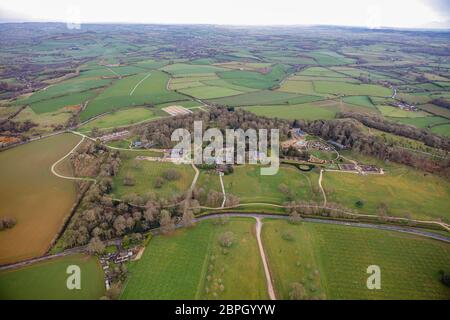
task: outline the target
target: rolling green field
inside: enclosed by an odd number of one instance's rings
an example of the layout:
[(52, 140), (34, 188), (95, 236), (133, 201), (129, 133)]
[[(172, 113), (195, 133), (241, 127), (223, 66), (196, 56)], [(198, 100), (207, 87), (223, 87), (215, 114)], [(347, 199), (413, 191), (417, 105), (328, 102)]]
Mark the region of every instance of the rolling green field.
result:
[(350, 208), (355, 208), (355, 203), (359, 200), (364, 201), (364, 206), (358, 211), (371, 214), (376, 214), (379, 206), (383, 203), (388, 206), (388, 214), (396, 216), (405, 216), (410, 215), (415, 218), (424, 220), (442, 218), (448, 221), (450, 217), (448, 210), (448, 200), (450, 196), (450, 182), (444, 178), (439, 177), (431, 174), (426, 174), (404, 166), (394, 164), (388, 165), (380, 163), (379, 165), (385, 169), (385, 175), (369, 175), (363, 176), (349, 173), (325, 172), (322, 184), (327, 194), (327, 198), (332, 201), (341, 203)]
[(315, 199), (319, 196), (313, 193), (312, 186), (315, 186), (317, 181), (316, 174), (312, 172), (304, 173), (292, 166), (281, 166), (276, 175), (266, 176), (260, 175), (260, 167), (253, 165), (243, 165), (235, 167), (233, 174), (223, 176), (225, 189), (227, 193), (231, 193), (239, 197), (241, 203), (250, 203), (254, 202), (265, 203), (282, 204), (289, 199), (286, 194), (279, 190), (280, 184), (284, 184), (290, 188), (292, 194), (291, 197), (298, 200)]
[(326, 119), (333, 119), (338, 111), (338, 103), (333, 101), (327, 101), (324, 103), (320, 102), (314, 103), (308, 103), (296, 105), (285, 105), (263, 106), (254, 106), (244, 107), (244, 109), (253, 113), (257, 115), (262, 116), (273, 118), (277, 117), (283, 119), (303, 119), (307, 120)]
[(433, 127), (431, 130), (432, 132), (443, 136), (450, 137), (450, 124), (445, 124), (447, 125), (442, 125)]
[(51, 165), (72, 149), (81, 138), (70, 133), (56, 136), (37, 141), (8, 150), (0, 152), (0, 167), (9, 169), (0, 171), (0, 216), (8, 216), (16, 219), (17, 223), (13, 228), (0, 232), (0, 264), (9, 263), (34, 257), (44, 254), (50, 243), (55, 236), (74, 203), (76, 196), (76, 187), (72, 181), (62, 179), (53, 175), (50, 170)]
[(216, 103), (220, 105), (233, 106), (241, 106), (264, 105), (287, 104), (297, 104), (315, 101), (321, 99), (320, 97), (308, 95), (299, 95), (292, 93), (277, 91), (272, 91), (264, 90), (266, 91), (250, 92), (246, 93), (229, 97), (220, 98), (216, 99), (212, 99), (211, 102)]
[(344, 102), (370, 108), (374, 108), (375, 107), (371, 101), (368, 96), (351, 96), (349, 97), (345, 97), (343, 100)]
[[(450, 289), (439, 282), (439, 270), (449, 272), (450, 260), (450, 245), (440, 242), (397, 232), (343, 226), (308, 223), (293, 225), (285, 221), (265, 219), (262, 232), (263, 242), (268, 255), (270, 268), (274, 277), (277, 294), (284, 299), (288, 298), (291, 282), (304, 282), (308, 298), (347, 299), (449, 299)], [(369, 275), (365, 271), (369, 265), (378, 265), (381, 270), (381, 290), (367, 290), (366, 281)], [(292, 240), (284, 240), (283, 235), (287, 233), (292, 236)]]
[(26, 106), (15, 118), (15, 120), (20, 121), (24, 121), (28, 120), (38, 125), (37, 127), (33, 127), (30, 131), (30, 133), (35, 134), (49, 133), (54, 131), (57, 126), (64, 126), (69, 120), (72, 117), (73, 113), (72, 111), (63, 109), (54, 112), (42, 113), (38, 113), (34, 112), (32, 108)]
[(289, 66), (281, 64), (277, 64), (271, 68), (270, 72), (264, 74), (257, 72), (242, 70), (237, 70), (221, 72), (218, 73), (219, 77), (235, 85), (264, 90), (265, 89), (269, 89), (278, 84), (282, 79), (286, 77), (289, 67)]
[(169, 76), (162, 72), (157, 70), (146, 73), (138, 74), (120, 79), (97, 96), (94, 100), (90, 101), (86, 109), (80, 115), (81, 121), (85, 120), (97, 115), (119, 109), (124, 107), (131, 106), (153, 105), (173, 101), (186, 100), (186, 97), (173, 91), (168, 91), (166, 87)]
[(147, 108), (134, 108), (126, 110), (120, 110), (106, 115), (102, 117), (96, 119), (86, 124), (79, 128), (79, 132), (90, 132), (94, 128), (104, 129), (107, 128), (112, 128), (129, 125), (143, 121), (159, 118), (155, 111), (160, 111)]
[(186, 75), (204, 74), (209, 73), (213, 73), (217, 72), (226, 71), (226, 69), (214, 66), (206, 65), (195, 65), (179, 63), (180, 64), (174, 64), (163, 67), (162, 70), (163, 70), (173, 75), (179, 76)]
[[(37, 300), (54, 300), (52, 299), (65, 300), (73, 299), (80, 300), (91, 300), (98, 299), (105, 294), (105, 288), (103, 271), (96, 257), (87, 256), (78, 254), (67, 256), (33, 264), (19, 269), (0, 272), (0, 300), (28, 299)], [(75, 265), (80, 266), (81, 274), (81, 290), (69, 290), (66, 285), (66, 281), (69, 276), (66, 272), (68, 266)]]
[[(141, 259), (130, 266), (130, 274), (120, 299), (168, 299), (172, 300), (181, 299), (267, 299), (265, 277), (255, 237), (255, 223), (253, 219), (243, 218), (233, 218), (224, 225), (215, 225), (212, 220), (201, 221), (194, 228), (177, 230), (174, 234), (165, 236), (156, 236), (147, 247)], [(233, 232), (234, 238), (232, 246), (224, 253), (218, 241), (219, 235), (229, 231)]]
[(392, 95), (392, 91), (388, 88), (383, 87), (378, 85), (368, 84), (356, 84), (343, 82), (325, 81), (315, 81), (314, 84), (315, 91), (321, 93), (325, 93), (339, 95), (353, 95), (357, 96), (364, 95), (374, 96), (389, 97)]
[[(88, 79), (81, 77), (79, 78), (71, 79), (60, 83), (48, 86), (47, 88), (39, 91), (33, 94), (28, 98), (24, 99), (20, 99), (15, 103), (23, 105), (35, 103), (40, 101), (52, 99), (58, 97), (65, 96), (73, 93), (85, 91), (95, 88), (103, 87), (111, 83), (111, 80), (97, 79)], [(46, 110), (41, 112), (47, 112)]]
[(416, 118), (425, 117), (429, 114), (420, 111), (416, 112), (403, 110), (399, 108), (391, 106), (385, 105), (380, 105), (376, 107), (379, 109), (383, 116), (387, 117), (402, 118)]
[[(190, 165), (178, 165), (166, 162), (142, 161), (135, 160), (136, 155), (156, 156), (151, 152), (141, 152), (121, 151), (121, 157), (122, 163), (118, 175), (113, 178), (114, 184), (113, 192), (114, 196), (119, 198), (133, 193), (141, 196), (146, 194), (152, 192), (166, 199), (177, 194), (181, 195), (188, 190), (194, 177), (194, 171)], [(155, 188), (155, 179), (162, 176), (165, 171), (171, 169), (175, 169), (180, 175), (180, 179), (173, 181), (166, 181), (161, 188)], [(129, 186), (124, 185), (123, 180), (129, 174), (134, 180), (134, 186)]]
[(393, 118), (389, 119), (400, 123), (413, 125), (419, 128), (427, 128), (436, 124), (440, 124), (445, 123), (450, 121), (444, 118), (435, 116), (427, 116), (429, 117), (409, 118)]
[(285, 82), (284, 82), (280, 88), (279, 91), (295, 93), (299, 94), (314, 95), (319, 94), (314, 90), (314, 86), (312, 81), (305, 81), (289, 80)]
[(203, 86), (197, 86), (189, 88), (179, 90), (181, 93), (201, 99), (211, 99), (228, 96), (232, 96), (240, 94), (243, 92), (232, 89), (224, 87), (214, 86), (207, 86), (201, 85)]
[(47, 100), (37, 102), (30, 104), (31, 109), (38, 114), (57, 111), (67, 106), (79, 105), (84, 102), (91, 98), (97, 93), (91, 90), (89, 91), (85, 91), (78, 93), (74, 93), (55, 98)]

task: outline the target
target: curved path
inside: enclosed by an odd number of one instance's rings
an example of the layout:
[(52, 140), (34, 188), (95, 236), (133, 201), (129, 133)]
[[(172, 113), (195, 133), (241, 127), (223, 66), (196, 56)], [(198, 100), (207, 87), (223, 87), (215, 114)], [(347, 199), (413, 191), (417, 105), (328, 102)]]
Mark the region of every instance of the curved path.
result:
[(323, 195), (324, 200), (323, 204), (324, 208), (327, 204), (327, 201), (326, 194), (322, 186), (322, 182), (323, 174), (324, 169), (321, 169), (320, 172), (320, 174), (318, 182), (319, 187)]
[(219, 172), (219, 175), (221, 186), (222, 191), (223, 195), (223, 199), (222, 203), (221, 208), (224, 208), (225, 207), (226, 199), (226, 194), (223, 181), (223, 173), (221, 172)]
[(262, 225), (261, 218), (259, 217), (255, 217), (256, 221), (256, 236), (260, 253), (261, 259), (262, 260), (266, 279), (268, 294), (271, 300), (276, 300), (275, 292), (273, 287), (273, 283), (268, 265), (268, 261), (266, 256), (265, 253), (261, 238), (261, 233)]
[(92, 178), (76, 177), (65, 176), (58, 173), (57, 173), (55, 169), (57, 165), (65, 159), (77, 149), (79, 145), (83, 142), (85, 138), (83, 136), (82, 138), (73, 149), (72, 149), (65, 155), (54, 163), (53, 164), (51, 167), (51, 172), (56, 176), (60, 178), (72, 180), (76, 180), (91, 181), (96, 182), (96, 179)]
[(195, 175), (190, 187), (190, 191), (191, 195), (194, 189), (199, 176), (199, 171), (197, 167), (196, 166), (193, 161), (191, 161), (191, 165), (195, 172)]

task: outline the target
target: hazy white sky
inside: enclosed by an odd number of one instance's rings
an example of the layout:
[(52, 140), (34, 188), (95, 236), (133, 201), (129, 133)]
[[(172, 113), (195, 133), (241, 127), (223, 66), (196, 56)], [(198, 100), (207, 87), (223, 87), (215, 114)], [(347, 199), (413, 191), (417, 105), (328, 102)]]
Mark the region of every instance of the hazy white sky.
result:
[(115, 1), (111, 0), (41, 0), (37, 1), (29, 0), (7, 0), (0, 4), (0, 19), (6, 20), (60, 21), (65, 22), (124, 22), (147, 23), (195, 23), (251, 25), (292, 24), (322, 24), (364, 26), (373, 27), (381, 26), (398, 27), (416, 27), (425, 25), (432, 22), (448, 20), (448, 0), (289, 0), (140, 0)]

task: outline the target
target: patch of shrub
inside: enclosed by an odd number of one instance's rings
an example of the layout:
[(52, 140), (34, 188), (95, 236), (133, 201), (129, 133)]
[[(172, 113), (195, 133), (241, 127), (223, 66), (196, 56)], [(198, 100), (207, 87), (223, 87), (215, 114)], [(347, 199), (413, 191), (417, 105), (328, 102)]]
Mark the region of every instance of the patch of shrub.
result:
[(15, 218), (7, 217), (1, 217), (0, 220), (0, 231), (13, 228), (16, 224), (17, 222)]

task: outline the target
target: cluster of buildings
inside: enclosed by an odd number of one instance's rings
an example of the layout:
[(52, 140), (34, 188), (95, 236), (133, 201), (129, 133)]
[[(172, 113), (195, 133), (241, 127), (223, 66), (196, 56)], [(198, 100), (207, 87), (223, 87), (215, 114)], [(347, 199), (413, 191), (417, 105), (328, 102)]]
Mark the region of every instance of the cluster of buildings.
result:
[(402, 110), (408, 111), (412, 111), (416, 112), (420, 110), (416, 107), (417, 106), (412, 105), (402, 102), (397, 102), (393, 105), (396, 107), (400, 108)]
[(383, 168), (379, 168), (373, 165), (352, 164), (339, 164), (339, 169), (343, 171), (359, 173), (364, 175), (369, 174), (384, 174)]
[(138, 140), (134, 141), (132, 141), (131, 146), (131, 148), (140, 149), (149, 149), (155, 146), (155, 143), (153, 142), (145, 142)]
[(104, 135), (98, 138), (100, 141), (105, 142), (111, 141), (118, 140), (122, 139), (126, 137), (130, 134), (128, 130), (123, 130), (125, 131), (116, 132)]
[(306, 138), (307, 134), (304, 132), (299, 128), (294, 128), (290, 130), (290, 134), (291, 138), (289, 140), (282, 142), (281, 147), (285, 150), (290, 148), (291, 147), (298, 149), (301, 149), (306, 148), (307, 143)]
[(132, 247), (134, 248), (124, 250), (120, 250), (116, 252), (106, 254), (100, 257), (100, 262), (105, 275), (105, 286), (108, 291), (113, 279), (111, 268), (110, 268), (112, 264), (119, 265), (135, 259), (140, 250), (140, 247)]

